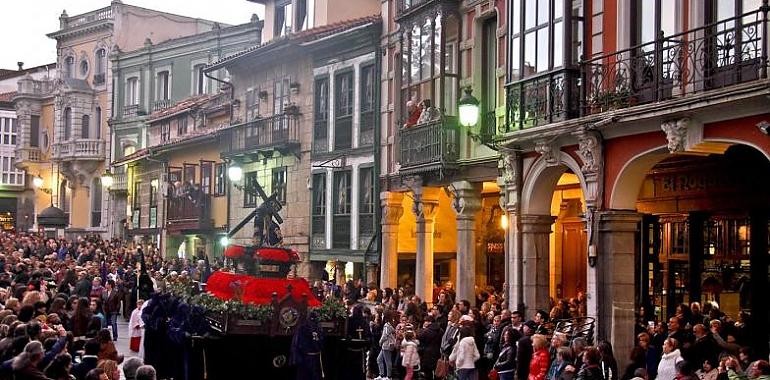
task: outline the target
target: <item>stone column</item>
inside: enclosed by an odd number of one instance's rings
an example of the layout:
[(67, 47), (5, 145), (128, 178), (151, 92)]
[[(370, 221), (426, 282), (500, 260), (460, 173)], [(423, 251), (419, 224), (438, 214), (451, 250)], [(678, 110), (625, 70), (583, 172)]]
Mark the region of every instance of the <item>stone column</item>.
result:
[[(635, 285), (634, 280), (636, 241), (636, 237), (641, 219), (641, 215), (632, 211), (622, 211), (611, 210), (597, 213), (599, 233), (596, 270), (600, 273), (598, 286), (599, 292), (599, 327), (597, 337), (601, 339), (608, 339), (616, 352), (630, 352), (634, 344), (634, 306)], [(624, 368), (627, 360), (621, 355), (618, 359), (618, 368)]]
[(380, 288), (389, 288), (393, 289), (397, 288), (398, 243), (398, 225), (400, 217), (403, 215), (403, 208), (402, 203), (403, 197), (403, 193), (391, 192), (382, 192), (380, 196), (382, 212), (381, 224), (382, 228), (382, 251), (380, 265)]
[(521, 256), (521, 249), (520, 212), (519, 207), (521, 183), (520, 185), (522, 164), (520, 154), (515, 151), (507, 151), (501, 150), (502, 155), (499, 163), (499, 167), (502, 174), (498, 179), (498, 184), (501, 188), (500, 197), (500, 207), (504, 210), (505, 216), (508, 220), (508, 226), (505, 238), (505, 296), (509, 310), (520, 310), (524, 309)]
[[(603, 161), (602, 136), (593, 130), (582, 129), (574, 133), (578, 140), (578, 154), (582, 163), (580, 168), (583, 175), (585, 189), (584, 196), (586, 204), (586, 215), (587, 251), (589, 255), (596, 251), (598, 243), (596, 211), (601, 209), (602, 201), (600, 191), (603, 187)], [(586, 276), (587, 280), (586, 287), (586, 315), (593, 318), (599, 323), (599, 278), (600, 274), (595, 267), (588, 265)]]
[(346, 281), (345, 270), (345, 264), (347, 263), (340, 261), (336, 261), (334, 262), (335, 266), (335, 280), (338, 285), (342, 286), (344, 285)]
[(432, 302), (434, 253), (433, 249), (434, 229), (434, 223), (435, 215), (438, 209), (440, 188), (416, 187), (414, 190), (414, 204), (413, 211), (416, 217), (416, 245), (415, 292), (422, 300), (430, 305)]
[(550, 303), (549, 287), (550, 283), (549, 270), (550, 236), (555, 217), (548, 215), (521, 215), (522, 254), (523, 270), (523, 301), (528, 310), (525, 317), (529, 318), (537, 309), (547, 309)]
[(456, 296), (457, 300), (467, 300), (472, 302), (475, 298), (476, 260), (476, 218), (481, 207), (481, 184), (464, 181), (452, 183), (455, 190), (455, 198), (453, 202), (453, 207), (456, 213), (457, 245), (457, 259)]

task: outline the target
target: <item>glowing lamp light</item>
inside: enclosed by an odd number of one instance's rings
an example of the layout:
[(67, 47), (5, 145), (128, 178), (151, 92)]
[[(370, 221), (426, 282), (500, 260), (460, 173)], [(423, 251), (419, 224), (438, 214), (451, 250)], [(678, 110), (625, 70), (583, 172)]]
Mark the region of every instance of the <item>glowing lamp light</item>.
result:
[(464, 127), (471, 128), (477, 125), (479, 120), (479, 100), (472, 95), (472, 88), (469, 86), (464, 89), (464, 94), (460, 99), (458, 103), (458, 111), (460, 124)]
[(229, 240), (227, 236), (222, 236), (219, 241), (221, 246), (225, 247), (229, 245)]
[(507, 215), (503, 214), (501, 217), (500, 221), (500, 225), (502, 229), (507, 230), (508, 226), (508, 219)]
[(236, 182), (240, 181), (242, 179), (243, 175), (243, 170), (239, 165), (234, 163), (233, 165), (228, 168), (228, 176), (231, 181)]
[(33, 176), (32, 182), (35, 188), (40, 188), (42, 187), (44, 183), (43, 179), (39, 176), (35, 176), (34, 178)]
[(151, 180), (151, 186), (153, 189), (157, 189), (159, 186), (159, 180), (156, 178)]
[(109, 170), (107, 170), (101, 177), (101, 183), (104, 187), (108, 188), (112, 186), (113, 182), (113, 176)]

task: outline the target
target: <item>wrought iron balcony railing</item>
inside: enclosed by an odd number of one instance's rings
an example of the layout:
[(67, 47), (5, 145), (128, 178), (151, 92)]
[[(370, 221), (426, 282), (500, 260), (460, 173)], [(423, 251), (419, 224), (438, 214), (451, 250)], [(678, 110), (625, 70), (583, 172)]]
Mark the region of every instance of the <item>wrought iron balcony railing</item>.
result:
[(580, 63), (579, 67), (562, 69), (525, 78), (507, 85), (507, 128), (498, 128), (498, 132), (508, 132), (556, 122), (576, 117), (656, 102), (675, 99), (739, 84), (767, 78), (767, 25), (769, 7), (764, 7), (741, 15), (670, 36), (660, 34), (656, 40), (626, 49), (605, 54)]
[(396, 5), (396, 17), (399, 18), (415, 13), (420, 10), (434, 5), (439, 6), (445, 6), (449, 5), (456, 6), (459, 2), (456, 0), (397, 0)]
[(288, 112), (276, 115), (259, 119), (236, 126), (230, 129), (227, 133), (226, 140), (226, 150), (225, 155), (242, 154), (263, 149), (288, 149), (298, 147), (300, 143), (299, 138), (299, 114), (294, 111)]
[(123, 117), (133, 117), (138, 116), (146, 114), (145, 113), (143, 109), (141, 109), (139, 104), (135, 104), (133, 105), (127, 105), (123, 107)]
[(105, 141), (101, 139), (78, 139), (64, 142), (60, 142), (52, 144), (52, 158), (55, 160), (105, 160)]
[(160, 99), (162, 100), (157, 100), (153, 102), (153, 111), (157, 111), (162, 110), (168, 108), (172, 106), (172, 101), (169, 99)]
[(398, 133), (400, 152), (399, 162), (401, 166), (399, 170), (403, 174), (410, 174), (424, 172), (438, 171), (442, 172), (446, 170), (455, 168), (459, 155), (459, 131), (457, 118), (452, 116), (443, 116), (432, 121), (400, 129)]
[(581, 103), (583, 114), (593, 114), (609, 110), (676, 98), (747, 82), (767, 77), (767, 9), (761, 8), (741, 15), (670, 36), (661, 35), (654, 41), (598, 57), (584, 63), (585, 91)]

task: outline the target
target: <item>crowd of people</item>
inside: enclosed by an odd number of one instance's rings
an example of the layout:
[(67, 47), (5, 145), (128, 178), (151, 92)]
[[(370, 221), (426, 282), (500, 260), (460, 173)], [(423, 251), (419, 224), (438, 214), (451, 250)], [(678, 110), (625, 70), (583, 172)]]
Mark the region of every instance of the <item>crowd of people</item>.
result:
[[(519, 311), (509, 311), (502, 296), (487, 290), (477, 291), (476, 300), (456, 300), (450, 284), (435, 288), (431, 307), (407, 289), (378, 289), (374, 284), (364, 287), (361, 282), (349, 281), (341, 286), (330, 283), (315, 282), (314, 289), (318, 297), (342, 297), (352, 309), (347, 328), (370, 342), (365, 358), (366, 378), (378, 380), (397, 379), (439, 379), (564, 380), (740, 380), (752, 379), (770, 380), (770, 366), (766, 360), (760, 360), (748, 346), (746, 338), (751, 331), (747, 323), (748, 315), (743, 312), (735, 323), (720, 311), (717, 303), (710, 303), (702, 311), (699, 304), (680, 305), (668, 323), (656, 323), (640, 318), (634, 347), (623, 360), (617, 360), (610, 343), (556, 328), (556, 321), (585, 317), (585, 297), (582, 293), (575, 298), (553, 301), (550, 311), (537, 310), (526, 315)], [(350, 379), (363, 379), (362, 375), (352, 373)], [(630, 363), (620, 369), (618, 361)], [(355, 351), (350, 359), (356, 360)]]
[[(164, 276), (180, 274), (192, 276), (199, 280), (208, 273), (199, 264), (181, 260), (166, 261), (151, 247), (145, 252), (128, 248), (123, 242), (116, 240), (104, 240), (95, 236), (78, 237), (74, 240), (49, 238), (36, 234), (17, 234), (3, 231), (0, 235), (0, 363), (0, 379), (29, 380), (117, 380), (121, 379), (156, 380), (156, 371), (152, 366), (143, 364), (140, 352), (135, 352), (124, 359), (115, 346), (115, 341), (122, 333), (131, 338), (131, 350), (141, 351), (142, 322), (140, 317), (142, 304), (163, 282)], [(119, 331), (118, 318), (130, 319), (128, 331)]]

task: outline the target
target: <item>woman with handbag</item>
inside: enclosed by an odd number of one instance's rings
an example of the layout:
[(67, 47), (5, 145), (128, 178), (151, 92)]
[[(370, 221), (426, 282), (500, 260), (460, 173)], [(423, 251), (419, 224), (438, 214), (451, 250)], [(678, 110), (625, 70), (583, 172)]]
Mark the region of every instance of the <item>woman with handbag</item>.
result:
[(513, 330), (508, 328), (503, 335), (503, 347), (492, 369), (497, 372), (500, 380), (512, 380), (514, 379), (516, 364), (516, 342)]
[(454, 347), (449, 357), (450, 362), (454, 363), (454, 366), (457, 370), (457, 376), (458, 380), (474, 380), (478, 379), (478, 371), (474, 363), (479, 360), (481, 356), (478, 349), (473, 336), (473, 330), (467, 326), (460, 329), (460, 339)]

